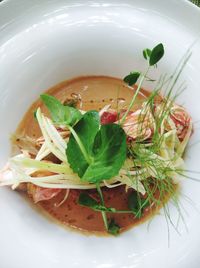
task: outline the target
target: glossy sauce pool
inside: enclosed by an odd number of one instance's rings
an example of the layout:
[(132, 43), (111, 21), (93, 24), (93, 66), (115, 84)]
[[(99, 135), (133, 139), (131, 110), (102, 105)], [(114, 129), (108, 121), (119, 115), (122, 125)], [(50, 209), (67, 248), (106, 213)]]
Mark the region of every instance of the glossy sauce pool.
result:
[[(122, 80), (110, 77), (98, 76), (89, 76), (87, 77), (81, 77), (66, 81), (59, 84), (48, 90), (46, 93), (54, 96), (63, 102), (65, 100), (75, 96), (81, 98), (80, 107), (83, 110), (99, 110), (109, 103), (112, 108), (126, 108), (135, 91), (135, 90), (125, 85)], [(78, 197), (81, 191), (79, 190), (70, 190), (68, 198), (61, 206), (56, 206), (63, 200), (66, 191), (62, 189), (62, 192), (52, 199), (47, 201), (42, 201), (37, 204), (35, 204), (47, 213), (52, 218), (67, 226), (91, 233), (105, 234), (104, 226), (101, 213), (93, 211), (87, 207), (83, 207), (77, 204)], [(115, 208), (121, 210), (128, 210), (128, 195), (132, 190), (126, 192), (124, 186), (120, 186), (112, 189), (102, 188), (106, 206)], [(46, 109), (39, 99), (30, 108), (24, 117), (17, 130), (17, 134), (23, 133), (35, 138), (41, 137), (41, 133), (36, 122), (33, 115), (36, 108), (40, 106), (43, 112), (47, 113)], [(146, 208), (141, 219), (136, 219), (133, 214), (107, 214), (109, 219), (114, 219), (117, 224), (121, 227), (121, 232), (144, 221), (156, 213), (160, 208), (151, 206), (151, 208)], [(134, 109), (140, 106), (148, 95), (147, 91), (142, 90), (137, 99), (137, 103), (134, 107)], [(95, 189), (86, 191), (98, 200), (98, 196)], [(166, 202), (171, 196), (166, 196)], [(155, 195), (159, 195), (158, 191)]]

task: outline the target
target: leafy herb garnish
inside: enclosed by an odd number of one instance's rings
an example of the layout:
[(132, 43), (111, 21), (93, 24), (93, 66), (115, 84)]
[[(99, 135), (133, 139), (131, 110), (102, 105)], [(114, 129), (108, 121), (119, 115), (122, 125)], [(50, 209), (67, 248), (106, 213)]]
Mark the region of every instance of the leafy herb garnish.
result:
[(144, 58), (148, 61), (148, 65), (146, 70), (144, 73), (140, 72), (135, 72), (131, 73), (127, 76), (124, 78), (124, 82), (125, 82), (130, 85), (132, 81), (136, 83), (139, 78), (139, 83), (135, 92), (135, 94), (134, 94), (127, 110), (124, 114), (120, 122), (121, 126), (123, 124), (128, 114), (131, 110), (134, 104), (138, 94), (140, 91), (142, 87), (142, 85), (145, 79), (146, 79), (151, 66), (152, 66), (158, 63), (159, 60), (163, 57), (164, 53), (164, 49), (163, 44), (160, 43), (151, 50), (152, 49), (147, 48), (143, 50), (143, 54)]
[(40, 96), (42, 100), (47, 107), (50, 113), (51, 117), (54, 122), (54, 123), (64, 125), (73, 125), (77, 123), (80, 119), (82, 116), (79, 110), (74, 108), (70, 106), (63, 105), (59, 100), (52, 96), (45, 94), (43, 94)]
[[(66, 152), (69, 163), (74, 172), (78, 173), (79, 177), (83, 180), (93, 183), (97, 183), (103, 180), (109, 179), (118, 174), (118, 173), (126, 158), (126, 136), (123, 129), (119, 125), (115, 124), (111, 124), (100, 126), (99, 118), (98, 113), (94, 111), (89, 111), (91, 112), (87, 112), (74, 128), (73, 136), (71, 134), (68, 144)], [(77, 137), (81, 140), (81, 146), (77, 138)], [(84, 154), (81, 147), (84, 147)]]

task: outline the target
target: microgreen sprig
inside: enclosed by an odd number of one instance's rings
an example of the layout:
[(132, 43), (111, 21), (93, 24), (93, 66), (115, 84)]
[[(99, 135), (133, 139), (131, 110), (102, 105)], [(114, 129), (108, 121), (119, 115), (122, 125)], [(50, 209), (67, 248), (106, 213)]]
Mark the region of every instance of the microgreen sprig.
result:
[(161, 58), (163, 57), (164, 53), (164, 49), (163, 44), (160, 43), (151, 50), (149, 49), (148, 48), (143, 50), (143, 55), (146, 60), (147, 60), (148, 64), (146, 71), (144, 73), (137, 71), (132, 72), (124, 78), (124, 82), (126, 82), (129, 86), (133, 86), (138, 80), (140, 77), (140, 80), (136, 90), (130, 103), (127, 110), (124, 114), (121, 120), (120, 119), (120, 123), (122, 126), (127, 116), (131, 110), (140, 91), (142, 87), (144, 80), (146, 79), (151, 66), (156, 65)]

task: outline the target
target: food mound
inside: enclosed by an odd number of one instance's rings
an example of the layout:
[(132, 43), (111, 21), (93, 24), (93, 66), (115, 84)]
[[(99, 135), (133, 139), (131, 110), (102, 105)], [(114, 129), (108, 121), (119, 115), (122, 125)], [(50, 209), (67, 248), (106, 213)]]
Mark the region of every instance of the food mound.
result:
[[(93, 232), (107, 232), (114, 235), (147, 218), (166, 205), (169, 198), (173, 198), (184, 171), (184, 164), (183, 155), (193, 130), (191, 117), (183, 107), (175, 103), (171, 87), (167, 89), (165, 96), (161, 96), (161, 90), (165, 82), (158, 84), (152, 92), (147, 92), (142, 89), (142, 82), (148, 78), (148, 72), (151, 66), (155, 66), (164, 54), (163, 44), (159, 44), (151, 50), (146, 48), (143, 53), (148, 66), (146, 72), (132, 72), (124, 78), (124, 82), (120, 80), (121, 91), (128, 92), (129, 103), (121, 98), (110, 98), (106, 100), (106, 104), (99, 111), (95, 102), (91, 101), (95, 109), (88, 109), (84, 103), (81, 94), (71, 94), (71, 98), (63, 95), (58, 98), (48, 94), (42, 94), (31, 120), (37, 125), (39, 136), (35, 137), (24, 133), (19, 138), (16, 134), (13, 141), (19, 152), (11, 157), (5, 167), (1, 172), (0, 186), (10, 186), (14, 189), (25, 191), (34, 203), (38, 204), (52, 216), (64, 223), (72, 227)], [(97, 81), (101, 84), (101, 80), (115, 81), (114, 78), (99, 77)], [(90, 77), (91, 88), (98, 77), (91, 78)], [(30, 125), (27, 132), (31, 132)]]

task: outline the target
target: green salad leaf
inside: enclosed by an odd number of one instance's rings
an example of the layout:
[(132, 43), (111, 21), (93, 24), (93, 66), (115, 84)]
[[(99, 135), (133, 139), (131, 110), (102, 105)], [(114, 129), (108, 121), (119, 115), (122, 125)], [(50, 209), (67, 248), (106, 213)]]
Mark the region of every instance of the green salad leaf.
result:
[[(70, 136), (66, 152), (69, 163), (74, 172), (78, 173), (79, 177), (84, 181), (87, 181), (93, 183), (97, 183), (103, 180), (109, 179), (117, 175), (124, 162), (126, 158), (126, 136), (123, 129), (119, 125), (115, 124), (109, 124), (100, 126), (100, 121), (99, 117), (98, 112), (92, 111), (88, 111), (83, 117), (77, 124), (74, 128), (74, 134)], [(77, 140), (76, 135), (78, 138)]]
[(69, 125), (73, 125), (77, 123), (81, 118), (82, 116), (79, 110), (74, 108), (70, 106), (63, 105), (59, 100), (54, 97), (47, 94), (43, 94), (40, 96), (42, 100), (47, 107), (50, 113), (52, 120), (57, 124)]

